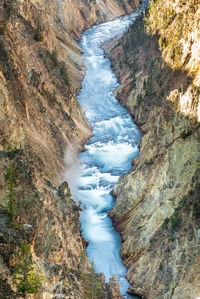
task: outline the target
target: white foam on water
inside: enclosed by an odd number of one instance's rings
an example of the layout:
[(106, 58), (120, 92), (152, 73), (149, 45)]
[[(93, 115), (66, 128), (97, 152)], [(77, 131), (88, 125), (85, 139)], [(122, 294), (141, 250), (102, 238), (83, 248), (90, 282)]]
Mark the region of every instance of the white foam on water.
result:
[(107, 120), (104, 120), (96, 122), (95, 125), (94, 130), (98, 129), (98, 128), (102, 129), (103, 128), (112, 128), (114, 126), (122, 126), (124, 121), (124, 119), (120, 116), (116, 116), (118, 117), (114, 117)]
[(94, 174), (95, 176), (96, 172), (98, 172), (98, 167), (96, 166), (90, 167), (86, 164), (81, 164), (80, 169), (81, 173), (80, 171), (80, 179), (84, 176), (90, 176)]
[(113, 234), (109, 231), (108, 227), (104, 221), (106, 215), (99, 215), (96, 210), (90, 207), (83, 212), (85, 213), (81, 213), (81, 217), (80, 215), (82, 226), (82, 233), (83, 237), (87, 239), (88, 241), (93, 243), (102, 242), (104, 243), (113, 239)]
[(78, 182), (78, 186), (85, 185), (91, 185), (98, 184), (100, 180), (99, 176), (95, 174), (96, 175), (90, 176), (83, 176), (79, 178)]
[(93, 118), (95, 115), (96, 114), (94, 110), (89, 108), (86, 108), (85, 115), (87, 119), (93, 119)]
[(109, 182), (113, 183), (117, 183), (117, 182), (119, 178), (119, 176), (112, 175), (109, 173), (101, 173), (101, 176), (100, 177), (106, 181)]
[(83, 165), (85, 166), (81, 168), (81, 175), (79, 178), (78, 182), (78, 186), (80, 186), (98, 184), (102, 179), (109, 183), (116, 183), (118, 180), (119, 176), (112, 175), (109, 173), (103, 173), (99, 171), (97, 167), (87, 168), (87, 165)]
[[(118, 273), (117, 277), (126, 275), (126, 270), (124, 266), (120, 266), (119, 262), (120, 258), (117, 252), (116, 248), (112, 242), (106, 242), (105, 240), (105, 242), (107, 246), (107, 250), (105, 252), (104, 247), (106, 246), (100, 246), (104, 243), (99, 242), (90, 244), (87, 249), (87, 254), (91, 257), (90, 260), (91, 261), (93, 260), (95, 264), (96, 268), (99, 273), (104, 273), (105, 275), (106, 280), (108, 281), (111, 276), (115, 273)], [(124, 295), (126, 291), (129, 285), (127, 281), (125, 291)], [(109, 262), (112, 260), (112, 263)]]
[(124, 173), (130, 169), (132, 158), (136, 156), (139, 151), (138, 146), (141, 138), (126, 109), (122, 108), (112, 94), (112, 90), (119, 85), (111, 69), (109, 60), (105, 58), (102, 50), (100, 47), (103, 42), (123, 33), (126, 28), (135, 17), (133, 14), (106, 23), (95, 26), (84, 33), (81, 45), (84, 50), (85, 64), (87, 69), (85, 78), (82, 84), (82, 89), (78, 97), (81, 105), (85, 109), (85, 113), (87, 118), (91, 124), (94, 134), (89, 143), (85, 146), (86, 152), (79, 154), (83, 164), (80, 168), (80, 175), (77, 185), (76, 193), (78, 198), (82, 203), (83, 210), (80, 214), (82, 236), (88, 240), (89, 244), (86, 251), (90, 260), (94, 260), (98, 272), (104, 272), (107, 282), (114, 273), (119, 278), (122, 295), (128, 298), (126, 291), (129, 285), (125, 277), (126, 273), (126, 269), (121, 260), (120, 253), (121, 242), (120, 235), (114, 230), (111, 220), (107, 215), (107, 210), (112, 208), (113, 203), (113, 199), (110, 194), (113, 184), (117, 182), (118, 176), (112, 174)]
[(96, 122), (93, 130), (94, 134), (98, 134), (99, 132), (101, 133), (102, 131), (114, 134), (120, 134), (121, 131), (121, 133), (125, 130), (127, 130), (127, 128), (124, 128), (124, 122), (122, 118), (120, 117), (115, 117), (108, 120), (104, 120)]
[[(98, 76), (99, 80), (101, 80), (105, 85), (105, 83), (109, 85), (110, 84), (115, 83), (116, 79), (113, 75), (113, 73), (109, 70), (104, 69), (103, 71), (102, 69), (102, 72), (98, 74)], [(105, 107), (104, 108), (105, 110)]]
[(96, 213), (106, 209), (110, 207), (110, 201), (109, 203), (107, 197), (102, 196), (110, 193), (106, 190), (95, 189), (91, 189), (89, 190), (78, 190), (78, 197), (82, 203), (88, 207), (92, 207), (94, 212), (95, 209), (96, 211)]
[(129, 143), (134, 140), (136, 136), (137, 138), (138, 133), (137, 128), (133, 126), (130, 127), (130, 119), (129, 117), (125, 118), (121, 116), (120, 116), (105, 120), (99, 121), (94, 124), (93, 132), (96, 135), (102, 134), (102, 131), (104, 131), (104, 134), (107, 134), (107, 136), (111, 135), (112, 140), (114, 135), (117, 139), (118, 144), (119, 143), (129, 141)]
[(101, 162), (109, 168), (116, 168), (122, 166), (129, 158), (132, 155), (138, 151), (138, 147), (130, 144), (126, 142), (122, 143), (118, 143), (116, 144), (112, 141), (110, 141), (106, 144), (102, 143), (99, 141), (93, 144), (85, 146), (91, 156), (92, 154), (98, 162)]

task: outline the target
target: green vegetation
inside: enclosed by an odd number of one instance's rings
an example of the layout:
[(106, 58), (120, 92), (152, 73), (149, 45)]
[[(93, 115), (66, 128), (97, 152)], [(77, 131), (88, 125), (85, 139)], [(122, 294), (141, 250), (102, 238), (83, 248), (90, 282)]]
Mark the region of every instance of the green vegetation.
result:
[(54, 65), (54, 67), (60, 67), (60, 64), (58, 60), (58, 54), (56, 49), (55, 48), (52, 52), (52, 53), (49, 54), (49, 56), (52, 61)]
[(194, 195), (194, 190), (191, 189), (189, 192), (189, 195), (192, 195), (190, 196)]
[(3, 35), (6, 33), (7, 29), (7, 25), (9, 18), (13, 15), (14, 11), (14, 6), (15, 0), (3, 0), (2, 3), (3, 1), (3, 6), (5, 13), (4, 18), (5, 19), (0, 21), (0, 34)]
[[(82, 271), (81, 276), (81, 278), (85, 287), (85, 292), (86, 298), (89, 298), (96, 299), (100, 298), (100, 294), (102, 293), (102, 281), (98, 278), (98, 274), (96, 272), (95, 265), (93, 261), (92, 262), (90, 267), (88, 268), (86, 260), (87, 260), (86, 254), (84, 250), (81, 255), (80, 266), (80, 267), (84, 267), (84, 271)], [(87, 271), (86, 269), (87, 267)]]
[(160, 50), (168, 63), (175, 69), (178, 69), (183, 66), (184, 62), (182, 60), (183, 46), (184, 39), (187, 41), (188, 35), (194, 28), (195, 16), (199, 3), (195, 0), (190, 0), (190, 4), (188, 1), (179, 0), (176, 4), (176, 8), (169, 2), (167, 3), (163, 0), (157, 0), (156, 2), (150, 1), (149, 9), (146, 15), (145, 22), (146, 20), (146, 30), (148, 34), (152, 35), (159, 34), (160, 36), (158, 41)]
[[(55, 93), (50, 93), (47, 89), (43, 88), (44, 89), (40, 90), (39, 91), (42, 96), (46, 96), (49, 102), (49, 106), (52, 108), (54, 107), (57, 102), (57, 99)], [(42, 113), (46, 111), (43, 111), (43, 108), (41, 112), (42, 112)]]
[(164, 89), (162, 89), (160, 95), (162, 97), (164, 97), (165, 92)]
[(100, 294), (102, 289), (102, 285), (101, 281), (97, 279), (97, 275), (94, 263), (93, 261), (91, 264), (90, 270), (89, 268), (89, 273), (85, 274), (85, 272), (82, 276), (82, 278), (85, 286), (86, 294), (87, 298), (93, 298), (91, 299), (99, 298), (99, 294)]
[[(118, 60), (121, 68), (123, 64), (127, 64), (128, 65), (133, 76), (133, 81), (134, 79), (134, 74), (135, 74), (137, 70), (137, 66), (138, 62), (135, 58), (136, 54), (136, 49), (135, 45), (149, 48), (149, 44), (150, 40), (148, 35), (146, 35), (142, 16), (135, 20), (134, 24), (130, 26), (130, 27), (127, 33), (127, 38), (123, 40), (122, 39), (123, 51), (124, 56), (123, 54), (122, 60), (119, 55)], [(120, 45), (116, 45), (117, 48)]]
[(26, 299), (26, 295), (28, 294), (37, 293), (41, 290), (42, 286), (42, 284), (45, 280), (45, 276), (39, 272), (38, 267), (37, 265), (32, 262), (31, 255), (31, 250), (30, 245), (26, 242), (21, 242), (21, 246), (19, 254), (17, 258), (17, 263), (15, 264), (15, 268), (13, 276), (13, 281), (16, 287), (18, 295), (22, 295), (24, 299)]
[(182, 139), (185, 139), (192, 134), (192, 131), (190, 130), (186, 131), (183, 131), (180, 136), (181, 136)]
[(42, 41), (43, 40), (43, 36), (41, 30), (41, 26), (40, 28), (39, 24), (34, 32), (34, 40), (38, 42)]
[(144, 81), (144, 87), (145, 93), (145, 97), (151, 98), (152, 96), (152, 92), (153, 78), (152, 74), (150, 74), (147, 79), (147, 80)]
[(130, 84), (131, 89), (134, 89), (136, 85), (136, 79), (134, 77)]
[(7, 207), (6, 205), (7, 212), (10, 218), (11, 223), (15, 222), (15, 221), (17, 217), (17, 199), (15, 189), (15, 179), (17, 167), (17, 163), (13, 161), (14, 155), (14, 150), (12, 150), (8, 152), (9, 160), (9, 166), (5, 179), (6, 184), (7, 188)]
[(50, 55), (49, 56), (50, 58), (53, 63), (54, 68), (58, 68), (60, 71), (60, 73), (64, 81), (67, 86), (70, 84), (69, 78), (66, 65), (63, 63), (61, 64), (58, 59), (58, 54), (56, 49), (54, 49), (49, 55), (48, 51), (46, 56)]
[(176, 209), (175, 210), (176, 212), (180, 210), (184, 207), (184, 205), (188, 203), (188, 201), (187, 196), (183, 196), (178, 205)]
[(166, 42), (162, 40), (161, 36), (158, 41), (160, 50), (162, 51), (163, 50), (166, 48)]
[(69, 83), (69, 79), (66, 66), (65, 65), (61, 65), (63, 66), (60, 66), (60, 71), (66, 85), (69, 85), (70, 81)]
[(0, 21), (0, 34), (4, 35), (6, 33), (7, 29), (7, 23), (5, 19), (4, 21)]
[(169, 220), (168, 216), (167, 219), (166, 217), (163, 223), (162, 226), (164, 229), (167, 229), (169, 221)]
[(200, 218), (200, 202), (197, 200), (196, 200), (193, 207), (193, 216), (196, 218)]
[(163, 266), (161, 262), (160, 264), (159, 269), (161, 272), (163, 270)]
[(173, 217), (171, 219), (171, 228), (174, 232), (174, 230), (178, 230), (182, 222), (182, 218), (180, 217), (178, 217), (178, 212), (175, 212)]
[(6, 0), (8, 1), (4, 1), (4, 7), (6, 10), (6, 12), (9, 18), (10, 17), (13, 15), (14, 11), (14, 6), (15, 0)]
[(200, 218), (200, 203), (199, 199), (200, 189), (200, 184), (198, 184), (195, 189), (196, 190), (190, 190), (189, 194), (191, 195), (189, 196), (192, 196), (194, 202), (193, 207), (193, 211), (192, 213), (195, 218), (198, 219)]
[(10, 225), (15, 228), (19, 228), (21, 223), (20, 220), (20, 216), (28, 207), (32, 206), (37, 206), (39, 202), (38, 200), (37, 193), (25, 192), (21, 186), (25, 184), (29, 184), (30, 175), (29, 171), (30, 171), (29, 165), (27, 159), (27, 153), (25, 154), (24, 150), (20, 149), (12, 148), (6, 143), (3, 144), (4, 148), (4, 152), (8, 160), (7, 173), (6, 171), (5, 179), (6, 195), (5, 193), (6, 204), (4, 208), (6, 213), (9, 217)]
[(153, 165), (154, 163), (153, 159), (152, 158), (150, 159), (145, 161), (144, 164), (145, 165)]

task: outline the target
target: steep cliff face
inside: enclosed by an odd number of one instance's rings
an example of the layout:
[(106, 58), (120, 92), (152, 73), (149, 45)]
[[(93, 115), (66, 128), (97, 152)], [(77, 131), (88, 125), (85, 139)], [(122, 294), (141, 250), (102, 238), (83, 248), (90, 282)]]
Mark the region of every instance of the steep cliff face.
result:
[[(0, 254), (1, 294), (2, 298), (11, 298), (15, 295), (12, 286), (12, 274), (15, 264), (15, 256), (20, 247), (20, 243), (23, 239), (32, 244), (32, 257), (48, 280), (44, 283), (43, 298), (56, 298), (60, 296), (64, 298), (87, 298), (87, 280), (85, 283), (81, 273), (88, 273), (89, 269), (87, 260), (82, 261), (83, 246), (79, 230), (79, 216), (77, 208), (70, 196), (70, 192), (67, 185), (62, 186), (66, 191), (63, 195), (59, 188), (64, 167), (64, 154), (67, 147), (74, 152), (81, 150), (83, 143), (93, 134), (88, 124), (76, 98), (84, 73), (83, 59), (81, 55), (81, 50), (76, 42), (80, 37), (81, 32), (95, 23), (105, 21), (131, 11), (138, 3), (134, 1), (42, 1), (5, 0), (0, 3), (0, 130), (1, 134), (0, 157), (1, 176), (0, 191)], [(114, 296), (112, 286), (109, 291), (100, 277), (96, 277), (94, 282), (101, 285), (100, 297), (105, 298)], [(15, 224), (10, 223), (6, 212), (11, 212)], [(12, 212), (8, 205), (13, 202)]]
[[(116, 93), (121, 103), (127, 107), (144, 134), (140, 148), (140, 154), (133, 162), (133, 169), (129, 174), (122, 177), (114, 189), (116, 204), (110, 215), (114, 218), (117, 229), (122, 233), (123, 243), (121, 253), (125, 263), (128, 267), (128, 278), (132, 285), (132, 291), (140, 294), (145, 298), (192, 298), (197, 298), (200, 294), (200, 257), (200, 193), (199, 176), (200, 158), (199, 154), (200, 146), (200, 140), (199, 107), (200, 103), (199, 66), (200, 49), (199, 42), (199, 6), (190, 1), (182, 2), (158, 1), (150, 6), (150, 14), (147, 23), (154, 35), (150, 36), (146, 34), (143, 18), (138, 19), (124, 36), (105, 45), (105, 49), (110, 51), (109, 56), (121, 84)], [(182, 31), (179, 42), (172, 43), (179, 23), (186, 19), (185, 13), (192, 22), (190, 29)], [(183, 45), (184, 51), (173, 50), (170, 57), (171, 44), (179, 49), (179, 43)], [(173, 15), (167, 13), (167, 8), (173, 9)], [(152, 27), (157, 19), (156, 27)]]

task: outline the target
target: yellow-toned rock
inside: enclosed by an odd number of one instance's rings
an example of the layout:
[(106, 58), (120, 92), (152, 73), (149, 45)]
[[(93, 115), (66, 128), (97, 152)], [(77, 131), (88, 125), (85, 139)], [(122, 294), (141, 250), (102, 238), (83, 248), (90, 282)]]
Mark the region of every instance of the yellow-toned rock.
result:
[[(151, 37), (145, 33), (143, 20), (139, 18), (132, 26), (128, 32), (123, 37), (105, 45), (106, 50), (121, 84), (116, 93), (120, 102), (128, 108), (136, 122), (144, 133), (140, 147), (140, 152), (138, 156), (133, 162), (133, 168), (130, 173), (121, 177), (118, 183), (114, 188), (116, 202), (111, 214), (115, 225), (122, 235), (122, 248), (121, 253), (125, 263), (128, 267), (128, 278), (132, 285), (131, 292), (142, 295), (143, 298), (153, 299), (157, 298), (161, 299), (176, 298), (184, 299), (189, 298), (198, 298), (200, 294), (200, 260), (199, 233), (200, 206), (199, 201), (200, 187), (199, 183), (200, 175), (200, 131), (199, 116), (200, 94), (199, 75), (190, 64), (193, 59), (198, 67), (198, 57), (193, 54), (193, 46), (197, 47), (197, 39), (190, 40), (191, 46), (187, 51), (191, 56), (187, 65), (189, 72), (185, 70), (185, 66), (180, 67), (185, 58), (180, 55), (180, 64), (177, 70), (177, 60), (170, 60), (166, 65), (167, 53), (167, 48), (161, 52), (157, 36)], [(166, 15), (170, 2), (157, 1), (155, 5), (156, 16)], [(186, 16), (190, 19), (193, 15), (193, 36), (197, 36), (199, 33), (198, 14)], [(175, 20), (173, 17), (168, 27), (160, 29), (161, 37), (166, 36)], [(152, 26), (163, 26), (163, 23), (156, 23), (156, 19), (152, 17)], [(190, 34), (186, 27), (182, 33), (185, 40)], [(173, 4), (172, 9), (177, 10), (181, 3), (177, 1)], [(193, 1), (187, 1), (187, 8)], [(198, 6), (194, 7), (198, 10)]]

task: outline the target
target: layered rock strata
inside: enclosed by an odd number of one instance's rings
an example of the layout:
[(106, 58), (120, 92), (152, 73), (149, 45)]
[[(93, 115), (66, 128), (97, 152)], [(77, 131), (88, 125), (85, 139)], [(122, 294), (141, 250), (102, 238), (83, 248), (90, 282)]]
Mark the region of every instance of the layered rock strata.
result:
[[(88, 124), (76, 98), (85, 71), (80, 49), (76, 41), (80, 39), (82, 31), (97, 23), (109, 20), (132, 10), (138, 3), (134, 1), (69, 1), (42, 1), (5, 0), (0, 3), (0, 131), (1, 135), (0, 156), (0, 234), (0, 291), (1, 298), (14, 298), (16, 295), (12, 280), (12, 275), (15, 268), (15, 259), (22, 240), (32, 244), (32, 258), (46, 278), (43, 291), (43, 298), (88, 298), (88, 287), (87, 276), (90, 271), (87, 258), (82, 259), (84, 248), (79, 229), (79, 215), (77, 207), (72, 199), (67, 185), (61, 186), (67, 191), (63, 194), (59, 189), (64, 168), (64, 156), (66, 148), (73, 152), (77, 152), (83, 148), (83, 144), (93, 134)], [(94, 284), (101, 285), (97, 298), (110, 298), (115, 297), (113, 285), (118, 285), (113, 281), (109, 289), (101, 277), (96, 276)], [(9, 218), (6, 214), (11, 196), (11, 185), (14, 198), (14, 210), (15, 225), (9, 222)]]
[[(144, 298), (152, 299), (159, 298), (193, 299), (200, 296), (200, 194), (199, 173), (200, 161), (200, 121), (199, 109), (200, 103), (199, 66), (200, 49), (199, 44), (199, 28), (198, 24), (199, 6), (194, 4), (192, 17), (190, 10), (192, 2), (183, 3), (179, 1), (173, 4), (173, 17), (165, 13), (170, 6), (170, 2), (159, 1), (151, 5), (147, 25), (151, 28), (152, 35), (146, 35), (144, 19), (139, 18), (125, 35), (108, 43), (104, 47), (121, 84), (115, 92), (119, 100), (130, 112), (144, 134), (140, 147), (140, 154), (133, 162), (133, 167), (130, 173), (122, 176), (114, 189), (116, 202), (111, 214), (117, 228), (122, 234), (123, 243), (121, 253), (123, 260), (128, 269), (128, 278), (132, 286), (130, 292), (139, 294)], [(193, 24), (188, 31), (186, 27), (179, 42), (183, 44), (184, 51), (173, 50), (170, 57), (169, 52), (173, 37), (172, 32), (183, 16), (185, 20), (184, 12), (192, 20)], [(166, 28), (158, 26), (162, 26), (165, 20)], [(154, 24), (157, 16), (158, 23)]]

